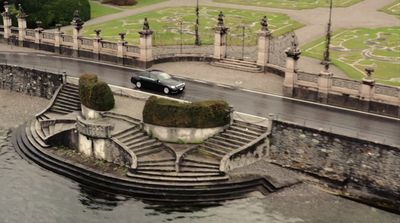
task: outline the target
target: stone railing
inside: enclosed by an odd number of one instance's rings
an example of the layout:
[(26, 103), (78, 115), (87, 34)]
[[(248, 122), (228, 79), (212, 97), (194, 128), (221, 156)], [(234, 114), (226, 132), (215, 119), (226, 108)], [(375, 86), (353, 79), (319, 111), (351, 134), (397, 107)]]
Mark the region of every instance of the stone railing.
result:
[(310, 73), (302, 72), (301, 71), (297, 73), (297, 80), (303, 82), (308, 82), (317, 84), (318, 82), (318, 75)]
[(360, 93), (362, 82), (355, 80), (348, 79), (335, 77), (332, 77), (332, 83), (331, 87), (332, 91), (344, 93), (353, 95), (357, 95)]
[(29, 39), (34, 40), (35, 38), (35, 31), (32, 29), (27, 29), (26, 32), (26, 38)]
[(63, 42), (68, 43), (73, 43), (73, 37), (69, 35), (62, 35)]
[(42, 32), (42, 37), (43, 39), (47, 39), (54, 40), (55, 38), (55, 34), (51, 32)]
[(78, 116), (77, 119), (77, 125), (76, 125), (78, 132), (86, 136), (92, 137), (95, 138), (101, 138), (106, 139), (111, 138), (111, 131), (113, 130), (113, 126), (109, 124), (105, 123), (101, 123), (91, 120), (86, 120)]
[(208, 57), (212, 57), (213, 51), (213, 46), (208, 45), (200, 46), (190, 45), (186, 45), (178, 46), (180, 45), (176, 46), (161, 46), (153, 47), (153, 52), (154, 58), (161, 58), (179, 56), (185, 55), (189, 56), (192, 55)]

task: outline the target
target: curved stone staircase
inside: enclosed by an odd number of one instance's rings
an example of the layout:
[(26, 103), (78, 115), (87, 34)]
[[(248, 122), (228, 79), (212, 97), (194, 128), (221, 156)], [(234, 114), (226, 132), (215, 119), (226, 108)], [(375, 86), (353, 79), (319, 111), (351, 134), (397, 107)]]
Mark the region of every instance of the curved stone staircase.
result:
[(111, 112), (103, 112), (101, 116), (122, 121), (129, 127), (113, 133), (111, 139), (126, 150), (128, 150), (136, 156), (136, 165), (128, 170), (127, 177), (119, 177), (90, 168), (56, 156), (49, 151), (50, 147), (48, 143), (50, 138), (62, 132), (75, 129), (76, 111), (80, 111), (80, 105), (77, 86), (67, 84), (60, 88), (47, 109), (37, 115), (35, 119), (18, 128), (12, 142), (22, 156), (50, 170), (71, 178), (77, 181), (97, 188), (135, 196), (149, 200), (160, 201), (189, 202), (205, 202), (241, 198), (246, 196), (250, 193), (256, 191), (266, 194), (278, 190), (272, 184), (263, 178), (253, 176), (237, 178), (230, 178), (225, 172), (220, 170), (221, 160), (229, 155), (246, 147), (246, 145), (260, 138), (266, 131), (265, 127), (234, 120), (232, 125), (224, 131), (208, 139), (202, 144), (191, 148), (179, 155), (169, 145), (151, 137), (142, 130), (140, 121), (131, 117)]

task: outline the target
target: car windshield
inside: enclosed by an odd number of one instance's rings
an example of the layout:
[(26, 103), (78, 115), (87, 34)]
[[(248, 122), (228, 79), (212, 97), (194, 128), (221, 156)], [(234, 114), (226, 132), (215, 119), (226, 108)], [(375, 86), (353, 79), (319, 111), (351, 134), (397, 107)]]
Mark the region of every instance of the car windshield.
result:
[(161, 80), (170, 79), (171, 77), (169, 74), (160, 72), (161, 73), (157, 73), (159, 74), (157, 75), (159, 80)]

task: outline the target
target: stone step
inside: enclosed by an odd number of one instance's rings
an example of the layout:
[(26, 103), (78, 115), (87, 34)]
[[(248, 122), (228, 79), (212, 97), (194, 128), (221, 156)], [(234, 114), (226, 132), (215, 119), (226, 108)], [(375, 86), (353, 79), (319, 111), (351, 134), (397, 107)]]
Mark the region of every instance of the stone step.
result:
[(217, 137), (219, 137), (226, 138), (224, 139), (234, 140), (239, 142), (243, 142), (245, 144), (250, 143), (248, 142), (252, 141), (251, 139), (247, 137), (247, 138), (242, 137), (232, 134), (231, 134), (227, 132), (223, 132), (219, 134), (221, 135)]
[(253, 63), (251, 62), (239, 60), (228, 60), (230, 59), (226, 60), (225, 59), (218, 62), (220, 62), (221, 63), (235, 65), (244, 67), (253, 68), (259, 68), (257, 64), (253, 62)]
[(233, 129), (228, 129), (230, 128), (226, 129), (223, 133), (232, 135), (244, 138), (251, 140), (250, 141), (258, 137), (259, 136), (249, 135), (240, 131), (237, 131)]
[(61, 101), (56, 101), (54, 105), (52, 107), (56, 106), (61, 107), (65, 109), (67, 109), (71, 111), (75, 111), (79, 110), (79, 107), (77, 106), (72, 106), (68, 104), (66, 104)]
[(204, 173), (218, 173), (216, 172), (220, 173), (219, 169), (202, 168), (192, 167), (184, 165), (180, 166), (180, 171), (181, 173), (185, 172), (189, 172)]
[(104, 116), (117, 119), (123, 120), (130, 123), (137, 125), (140, 125), (141, 123), (142, 122), (138, 119), (135, 119), (135, 118), (119, 114), (107, 112), (104, 112), (103, 115)]
[(231, 149), (236, 149), (240, 147), (244, 144), (242, 143), (232, 143), (227, 141), (229, 140), (222, 138), (213, 137), (211, 138), (210, 138), (206, 141), (208, 142), (222, 146), (224, 148)]
[(78, 94), (70, 93), (72, 92), (61, 91), (58, 96), (60, 96), (64, 98), (67, 98), (71, 100), (80, 101), (80, 98)]
[(210, 177), (189, 177), (181, 178), (183, 177), (163, 176), (155, 176), (142, 173), (141, 172), (137, 173), (138, 172), (132, 173), (128, 172), (126, 176), (134, 178), (144, 179), (152, 181), (174, 182), (180, 183), (181, 182), (208, 182), (221, 181), (225, 181), (229, 179), (227, 176), (222, 176), (214, 177), (216, 176)]
[(220, 163), (218, 162), (211, 162), (208, 160), (200, 160), (192, 158), (186, 158), (186, 156), (183, 160), (184, 162), (191, 163), (199, 164), (204, 165), (218, 167), (219, 169)]
[(131, 141), (141, 137), (145, 136), (145, 133), (143, 132), (139, 129), (135, 130), (137, 131), (132, 131), (128, 133), (130, 134), (124, 134), (123, 136), (119, 137), (121, 142), (123, 142), (125, 144), (130, 142)]
[(223, 61), (230, 62), (232, 62), (244, 64), (254, 65), (258, 66), (256, 64), (256, 61), (249, 61), (237, 59), (229, 58), (224, 58)]
[(231, 129), (236, 131), (239, 132), (249, 135), (257, 137), (261, 135), (263, 133), (257, 132), (255, 132), (251, 130), (247, 129), (247, 130), (241, 127), (235, 125), (231, 125), (228, 129), (230, 130)]
[(71, 112), (65, 112), (67, 111), (60, 110), (56, 108), (51, 108), (50, 111), (55, 113), (63, 115), (68, 114)]
[(262, 71), (262, 69), (257, 67), (257, 68), (250, 67), (238, 65), (230, 64), (228, 63), (216, 62), (211, 63), (215, 66), (220, 67), (231, 69), (243, 71), (248, 72), (257, 73), (261, 73)]
[(57, 105), (53, 105), (50, 110), (53, 111), (60, 111), (64, 113), (65, 114), (67, 114), (72, 112), (75, 110), (70, 109)]
[(138, 132), (141, 130), (136, 127), (138, 126), (134, 126), (134, 127), (127, 128), (117, 132), (113, 134), (113, 137), (120, 139), (119, 140), (127, 136), (130, 136), (131, 133)]
[(49, 136), (51, 134), (49, 128), (47, 128), (43, 127), (42, 130), (44, 134), (45, 137)]
[(220, 158), (221, 158), (225, 155), (223, 153), (222, 155), (220, 151), (217, 151), (216, 153), (215, 149), (209, 148), (203, 148), (199, 149), (200, 152), (206, 154)]
[(75, 89), (79, 90), (79, 85), (68, 83), (67, 83), (63, 86), (67, 88)]
[(208, 148), (210, 148), (214, 149), (214, 150), (222, 153), (225, 154), (235, 149), (236, 147), (229, 146), (223, 145), (220, 144), (222, 143), (217, 143), (212, 141), (212, 139), (208, 139), (202, 146), (204, 145), (205, 146)]
[(153, 165), (158, 164), (162, 165), (164, 164), (168, 164), (173, 163), (171, 164), (175, 165), (175, 159), (173, 158), (169, 159), (165, 159), (153, 160), (138, 160), (138, 165), (140, 165), (155, 164)]
[(144, 174), (156, 176), (176, 177), (214, 177), (216, 176), (221, 177), (219, 176), (224, 176), (224, 174), (218, 173), (217, 172), (213, 173), (204, 173), (186, 172), (166, 172), (148, 171), (135, 171), (135, 173), (140, 174)]
[(30, 130), (29, 130), (32, 135), (32, 136), (37, 143), (42, 147), (45, 148), (49, 147), (49, 145), (45, 143), (41, 137), (42, 136), (39, 136), (37, 131), (36, 128), (37, 128), (36, 125), (37, 125), (36, 122), (38, 121), (31, 121), (30, 126)]
[(157, 146), (156, 147), (152, 147), (145, 149), (147, 150), (142, 150), (138, 152), (135, 153), (137, 157), (148, 156), (146, 155), (154, 154), (159, 152), (164, 148)]
[(75, 108), (79, 108), (80, 110), (80, 103), (79, 101), (75, 102), (73, 102), (69, 100), (64, 100), (61, 98), (57, 98), (55, 102), (57, 105), (57, 103), (62, 104), (64, 104)]
[[(128, 148), (133, 148), (140, 144), (141, 143), (145, 141), (150, 140), (149, 136), (145, 135), (142, 135), (142, 136), (135, 138), (132, 140), (131, 140), (125, 144)], [(154, 139), (153, 139), (154, 141), (156, 140)]]
[(167, 161), (157, 162), (155, 161), (150, 163), (149, 161), (149, 163), (145, 163), (138, 161), (138, 166), (143, 167), (147, 167), (154, 166), (152, 167), (156, 166), (161, 167), (171, 166), (175, 166), (175, 161), (173, 160), (171, 161)]
[(53, 135), (55, 132), (55, 125), (50, 125), (49, 128), (49, 135)]
[(248, 123), (235, 120), (233, 121), (233, 125), (238, 126), (245, 128), (246, 128), (252, 131), (257, 132), (263, 133), (266, 132), (267, 128)]
[(248, 143), (250, 141), (246, 140), (245, 142), (243, 141), (241, 141), (234, 139), (231, 138), (223, 135), (218, 135), (211, 138), (214, 139), (221, 141), (226, 141), (230, 143), (232, 143), (232, 145), (237, 145), (242, 146)]
[(146, 150), (155, 148), (159, 147), (163, 147), (162, 143), (161, 142), (153, 141), (151, 142), (149, 142), (145, 143), (141, 146), (134, 148), (129, 148), (136, 154), (137, 154), (141, 152)]
[(169, 172), (176, 172), (175, 165), (173, 166), (146, 166), (140, 167), (139, 165), (136, 169), (136, 170), (141, 171), (145, 170), (148, 171), (152, 171)]
[(71, 95), (67, 95), (63, 94), (60, 93), (57, 97), (57, 100), (66, 101), (67, 101), (73, 104), (80, 104), (80, 102), (79, 98), (73, 97)]
[(219, 166), (221, 165), (217, 164), (219, 165), (214, 165), (198, 163), (188, 161), (184, 160), (180, 163), (180, 166), (184, 166), (194, 168), (204, 168), (214, 170), (219, 170)]

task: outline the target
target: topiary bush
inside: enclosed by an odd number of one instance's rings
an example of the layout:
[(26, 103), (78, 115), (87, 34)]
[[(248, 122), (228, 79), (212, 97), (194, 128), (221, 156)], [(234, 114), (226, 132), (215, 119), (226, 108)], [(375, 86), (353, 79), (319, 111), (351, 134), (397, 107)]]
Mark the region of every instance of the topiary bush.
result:
[(211, 128), (223, 126), (229, 124), (231, 119), (231, 109), (226, 101), (218, 100), (213, 100), (189, 103), (185, 103), (152, 96), (146, 101), (143, 112), (143, 120), (145, 123), (167, 127), (197, 128)]
[(114, 107), (115, 103), (114, 97), (112, 92), (109, 86), (105, 82), (99, 81), (95, 74), (82, 74), (79, 80), (79, 91), (81, 103), (87, 107), (99, 111), (105, 111), (110, 110)]

